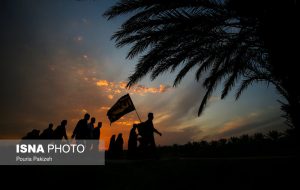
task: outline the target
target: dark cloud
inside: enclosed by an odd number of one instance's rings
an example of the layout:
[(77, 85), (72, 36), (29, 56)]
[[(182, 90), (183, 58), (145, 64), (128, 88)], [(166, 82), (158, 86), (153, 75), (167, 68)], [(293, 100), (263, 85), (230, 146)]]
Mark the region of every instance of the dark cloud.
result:
[(255, 133), (260, 132), (265, 133), (271, 130), (284, 130), (288, 128), (283, 123), (283, 118), (269, 116), (271, 117), (265, 116), (269, 113), (253, 114), (253, 113), (246, 116), (228, 121), (228, 122), (224, 123), (224, 125), (218, 128), (218, 132), (212, 136), (207, 136), (206, 139), (213, 139), (226, 138), (234, 136), (239, 136), (244, 134), (248, 134), (251, 135)]
[(281, 129), (281, 131), (284, 127), (283, 126), (282, 120), (277, 118), (270, 118), (266, 120), (254, 121), (251, 122), (240, 126), (234, 129), (230, 130), (227, 131), (217, 136), (221, 137), (225, 137), (238, 136), (244, 134), (250, 134), (250, 135), (257, 132), (268, 132), (266, 131)]
[(188, 127), (191, 122), (198, 120), (197, 114), (200, 102), (205, 92), (199, 83), (197, 83), (194, 81), (188, 81), (188, 83), (184, 84), (176, 89), (173, 89), (172, 93), (167, 94), (167, 96), (161, 99), (157, 99), (152, 101), (152, 109), (164, 114), (160, 117), (168, 116), (166, 118), (159, 122), (159, 124), (168, 128), (173, 128), (177, 129), (179, 126), (184, 127)]

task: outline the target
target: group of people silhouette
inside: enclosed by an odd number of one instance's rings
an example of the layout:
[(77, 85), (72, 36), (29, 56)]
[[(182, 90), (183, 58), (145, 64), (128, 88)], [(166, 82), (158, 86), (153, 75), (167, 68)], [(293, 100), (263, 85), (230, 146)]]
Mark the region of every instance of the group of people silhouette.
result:
[[(71, 138), (77, 140), (75, 141), (86, 140), (95, 140), (91, 142), (95, 143), (91, 145), (90, 141), (85, 141), (88, 143), (87, 145), (89, 149), (93, 149), (93, 146), (96, 150), (98, 146), (99, 148), (100, 130), (102, 126), (102, 122), (98, 122), (98, 123), (97, 127), (94, 127), (96, 120), (93, 116), (90, 122), (88, 122), (90, 118), (90, 114), (86, 113), (83, 119), (79, 120), (75, 128), (71, 137)], [(48, 127), (40, 134), (40, 130), (34, 129), (21, 139), (48, 139), (61, 140), (66, 139), (64, 140), (68, 141), (68, 137), (66, 132), (67, 120), (62, 120), (61, 124), (58, 126), (53, 130), (53, 125), (51, 122)]]
[[(153, 113), (148, 113), (148, 119), (144, 122), (142, 122), (138, 124), (133, 124), (133, 126), (131, 130), (130, 131), (128, 142), (128, 157), (129, 159), (133, 159), (143, 157), (157, 157), (156, 146), (154, 137), (154, 133), (158, 133), (161, 137), (162, 134), (155, 127), (154, 129), (153, 121), (154, 117)], [(119, 133), (116, 139), (116, 135), (112, 135), (109, 146), (108, 155), (111, 158), (121, 158), (122, 156), (124, 140), (123, 141), (122, 133)]]
[[(134, 124), (130, 132), (128, 142), (128, 158), (132, 159), (137, 158), (141, 156), (157, 156), (156, 150), (156, 146), (154, 137), (154, 133), (162, 135), (158, 130), (154, 128), (153, 121), (154, 117), (153, 113), (148, 113), (148, 119), (145, 121), (138, 124)], [(102, 126), (102, 122), (98, 122), (97, 127), (93, 127), (96, 121), (95, 116), (90, 119), (90, 115), (86, 113), (83, 118), (78, 121), (73, 131), (71, 138), (79, 142), (83, 140), (95, 140), (93, 141), (86, 141), (86, 144), (90, 150), (98, 146), (99, 149), (100, 131)], [(54, 129), (52, 122), (40, 135), (40, 130), (34, 129), (21, 139), (50, 139), (61, 140), (66, 139), (64, 140), (68, 141), (68, 137), (66, 132), (67, 120), (62, 120), (61, 124)], [(114, 159), (118, 159), (123, 157), (123, 148), (124, 142), (123, 138), (122, 133), (119, 133), (117, 138), (115, 134), (111, 136), (108, 152), (108, 157)]]
[(50, 123), (48, 127), (40, 134), (40, 130), (34, 129), (30, 132), (26, 133), (28, 134), (21, 139), (61, 139), (65, 138), (67, 141), (68, 139), (65, 128), (67, 124), (67, 120), (63, 120), (59, 126), (54, 130), (53, 129), (53, 123)]

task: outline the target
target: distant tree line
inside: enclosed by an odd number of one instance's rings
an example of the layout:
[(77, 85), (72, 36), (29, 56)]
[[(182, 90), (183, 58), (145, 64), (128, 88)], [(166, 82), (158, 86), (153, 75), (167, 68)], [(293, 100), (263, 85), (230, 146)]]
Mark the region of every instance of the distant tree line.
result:
[(222, 138), (218, 140), (213, 140), (209, 142), (204, 140), (197, 142), (188, 142), (187, 144), (181, 145), (174, 144), (173, 146), (165, 146), (159, 147), (160, 154), (164, 157), (245, 157), (268, 156), (293, 156), (297, 154), (298, 147), (296, 144), (296, 136), (293, 130), (289, 129), (284, 132), (281, 132), (273, 130), (265, 134), (261, 133), (256, 133), (252, 135), (245, 134), (238, 137)]

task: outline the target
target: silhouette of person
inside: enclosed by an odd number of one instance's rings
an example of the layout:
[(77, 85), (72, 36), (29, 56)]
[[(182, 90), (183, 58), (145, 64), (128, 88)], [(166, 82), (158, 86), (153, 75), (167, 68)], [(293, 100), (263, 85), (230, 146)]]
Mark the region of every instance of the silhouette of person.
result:
[(115, 142), (115, 149), (117, 150), (115, 150), (117, 158), (121, 158), (123, 153), (123, 147), (124, 141), (122, 135), (122, 133), (119, 133), (117, 138)]
[(93, 136), (94, 124), (96, 120), (95, 117), (92, 117), (90, 123), (88, 125), (89, 134), (87, 135), (89, 135), (89, 139), (93, 139)]
[(55, 129), (53, 133), (54, 139), (58, 139), (62, 140), (64, 137), (67, 141), (68, 139), (66, 132), (66, 128), (65, 128), (67, 124), (67, 120), (63, 120), (61, 123), (61, 125), (60, 125)]
[(92, 148), (93, 145), (92, 140), (93, 140), (93, 136), (94, 124), (96, 120), (95, 117), (92, 117), (90, 123), (88, 123), (87, 138), (88, 139), (86, 144), (87, 144), (88, 149), (91, 150), (92, 150), (93, 146)]
[(108, 155), (110, 158), (114, 158), (115, 157), (116, 147), (116, 135), (112, 135), (110, 139), (109, 147), (108, 151)]
[(53, 131), (54, 133), (53, 129), (53, 125), (51, 122), (48, 127), (49, 128), (47, 128), (41, 133), (40, 138), (41, 139), (52, 139), (53, 137)]
[(156, 146), (154, 137), (154, 133), (156, 133), (162, 136), (162, 132), (161, 134), (157, 129), (154, 128), (153, 121), (154, 117), (153, 113), (148, 113), (148, 120), (144, 122), (143, 126), (141, 127), (144, 127), (143, 132), (143, 143), (145, 143), (144, 145), (147, 149), (148, 147), (151, 152), (152, 150), (152, 153), (156, 154)]
[(75, 128), (71, 137), (77, 139), (75, 140), (84, 139), (88, 139), (89, 133), (88, 121), (90, 117), (91, 116), (87, 113), (85, 114), (83, 119), (79, 120)]
[(136, 132), (137, 124), (133, 124), (133, 126), (131, 130), (129, 135), (128, 146), (128, 154), (129, 158), (134, 158), (136, 157), (137, 149), (137, 136), (138, 136)]
[(102, 122), (98, 122), (98, 123), (97, 127), (93, 129), (93, 141), (94, 139), (93, 144), (93, 148), (94, 150), (98, 150), (99, 148), (100, 135), (101, 131), (100, 130), (102, 126)]
[(40, 131), (36, 129), (31, 130), (33, 131), (27, 133), (26, 136), (25, 136), (21, 139), (39, 139), (39, 135)]

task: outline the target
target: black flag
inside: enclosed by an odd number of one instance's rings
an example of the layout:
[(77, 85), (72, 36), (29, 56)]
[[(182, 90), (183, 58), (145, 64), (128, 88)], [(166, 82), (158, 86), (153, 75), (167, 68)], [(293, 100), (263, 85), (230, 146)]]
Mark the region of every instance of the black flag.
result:
[(129, 95), (130, 94), (127, 94), (123, 96), (108, 110), (107, 115), (111, 123), (118, 120), (119, 119), (126, 114), (130, 112), (135, 110), (134, 104), (133, 103)]

